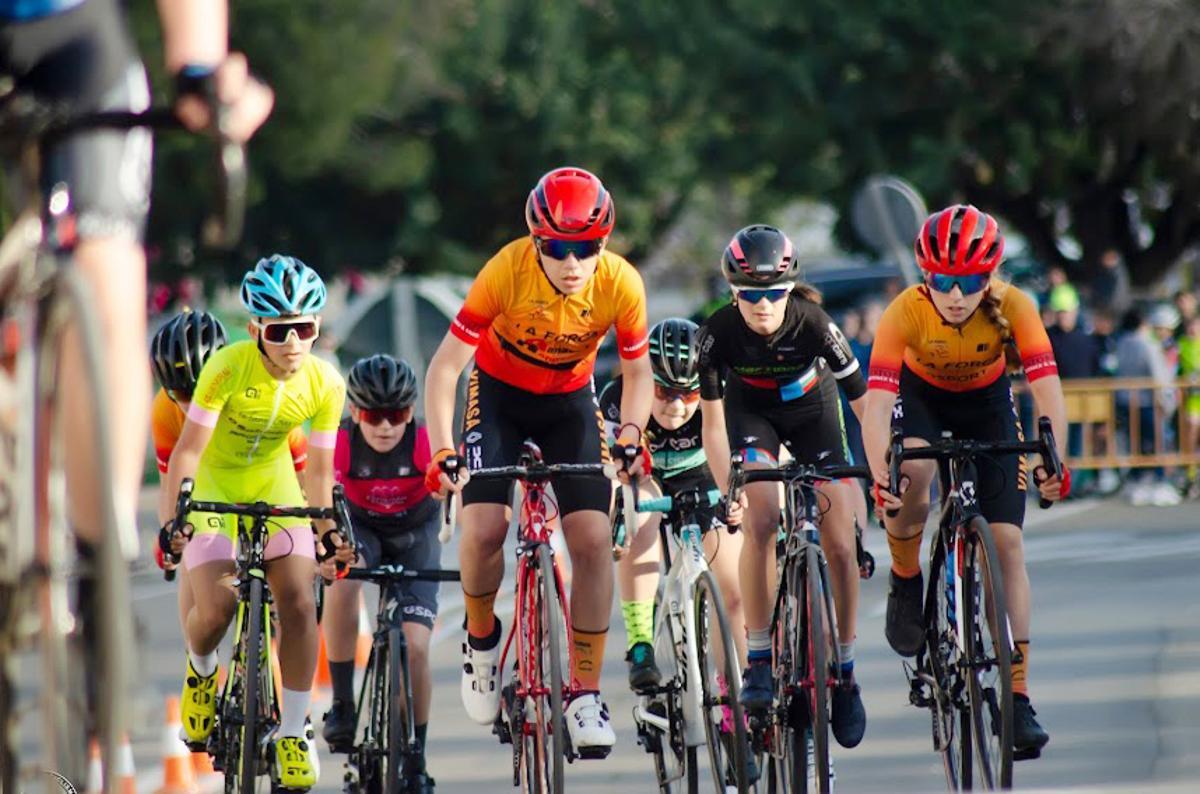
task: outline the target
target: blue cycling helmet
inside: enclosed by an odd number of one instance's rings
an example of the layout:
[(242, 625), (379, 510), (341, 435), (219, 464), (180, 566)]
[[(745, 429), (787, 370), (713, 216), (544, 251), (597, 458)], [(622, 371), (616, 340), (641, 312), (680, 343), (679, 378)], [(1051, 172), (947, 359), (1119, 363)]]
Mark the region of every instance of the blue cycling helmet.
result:
[(316, 272), (296, 257), (274, 254), (268, 258), (260, 259), (254, 268), (244, 276), (240, 294), (242, 303), (253, 316), (269, 318), (313, 314), (319, 313), (326, 303), (327, 291), (322, 279)]

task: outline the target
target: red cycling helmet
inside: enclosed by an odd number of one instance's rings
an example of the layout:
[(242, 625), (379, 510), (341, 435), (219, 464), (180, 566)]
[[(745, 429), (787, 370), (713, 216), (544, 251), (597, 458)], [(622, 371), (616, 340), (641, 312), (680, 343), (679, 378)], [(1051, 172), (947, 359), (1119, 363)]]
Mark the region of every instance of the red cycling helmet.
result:
[(615, 224), (615, 208), (611, 197), (597, 176), (583, 169), (572, 167), (562, 167), (549, 172), (542, 177), (529, 195), (526, 208), (526, 218), (530, 232), (534, 237), (568, 241), (592, 240), (610, 236)]
[(995, 218), (971, 205), (951, 205), (929, 216), (918, 235), (914, 244), (916, 260), (921, 269), (929, 273), (951, 275), (970, 275), (990, 272), (1000, 264), (1004, 247), (1004, 239)]

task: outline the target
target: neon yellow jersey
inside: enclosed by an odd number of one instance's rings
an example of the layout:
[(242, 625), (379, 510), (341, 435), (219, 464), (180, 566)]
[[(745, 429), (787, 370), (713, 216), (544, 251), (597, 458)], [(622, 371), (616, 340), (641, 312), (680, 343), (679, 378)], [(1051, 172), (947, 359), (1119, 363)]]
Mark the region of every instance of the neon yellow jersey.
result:
[(344, 381), (333, 365), (314, 356), (307, 357), (299, 372), (285, 380), (277, 380), (265, 368), (254, 340), (232, 343), (211, 355), (201, 372), (188, 413), (188, 419), (215, 430), (201, 458), (200, 466), (240, 470), (280, 458), (292, 459), (287, 437), (292, 430), (311, 420), (309, 447), (332, 449), (336, 446), (337, 429), (342, 415), (345, 392)]

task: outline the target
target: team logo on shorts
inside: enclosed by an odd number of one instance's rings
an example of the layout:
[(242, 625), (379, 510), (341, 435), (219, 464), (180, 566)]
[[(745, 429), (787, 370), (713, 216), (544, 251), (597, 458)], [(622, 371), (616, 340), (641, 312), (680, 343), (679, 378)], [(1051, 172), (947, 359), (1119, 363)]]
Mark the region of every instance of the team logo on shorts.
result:
[(478, 431), (472, 431), (465, 436), (464, 440), (466, 444), (474, 444), (481, 440), (482, 434)]
[(897, 420), (902, 419), (904, 415), (902, 400), (897, 399), (892, 410), (892, 417)]

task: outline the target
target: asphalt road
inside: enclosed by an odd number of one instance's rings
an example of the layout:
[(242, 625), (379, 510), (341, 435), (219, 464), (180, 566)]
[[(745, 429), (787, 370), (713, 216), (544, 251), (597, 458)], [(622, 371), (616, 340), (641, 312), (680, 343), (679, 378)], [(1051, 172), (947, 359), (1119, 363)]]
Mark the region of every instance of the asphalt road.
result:
[[(1132, 508), (1117, 502), (1082, 502), (1031, 513), (1025, 539), (1035, 603), (1030, 683), (1032, 698), (1052, 740), (1039, 760), (1018, 763), (1014, 778), (1021, 789), (1109, 791), (1200, 791), (1200, 530), (1200, 511), (1194, 503), (1174, 508)], [(839, 792), (922, 792), (944, 790), (939, 757), (931, 751), (928, 712), (910, 707), (901, 664), (882, 638), (888, 557), (881, 530), (871, 530), (867, 540), (879, 563), (879, 573), (863, 587), (856, 668), (870, 719), (865, 741), (855, 750), (834, 749)], [(461, 597), (454, 586), (444, 586), (434, 652), (434, 717), (429, 732), (429, 769), (444, 794), (505, 791), (511, 781), (511, 754), (484, 728), (468, 722), (459, 702)], [(147, 569), (134, 582), (135, 609), (144, 631), (137, 721), (132, 738), (140, 792), (152, 792), (161, 784), (162, 709), (165, 696), (177, 693), (184, 661), (173, 588)], [(567, 768), (568, 788), (573, 792), (651, 791), (653, 782), (650, 758), (638, 747), (630, 713), (634, 702), (626, 686), (619, 613), (615, 611), (604, 676), (604, 694), (614, 718), (619, 743), (608, 760), (576, 763)], [(321, 792), (341, 790), (342, 758), (330, 755), (319, 739), (322, 756)], [(313, 715), (319, 719), (329, 695), (319, 692)], [(446, 567), (456, 567), (456, 550), (445, 549)], [(511, 589), (497, 610), (511, 612)]]

